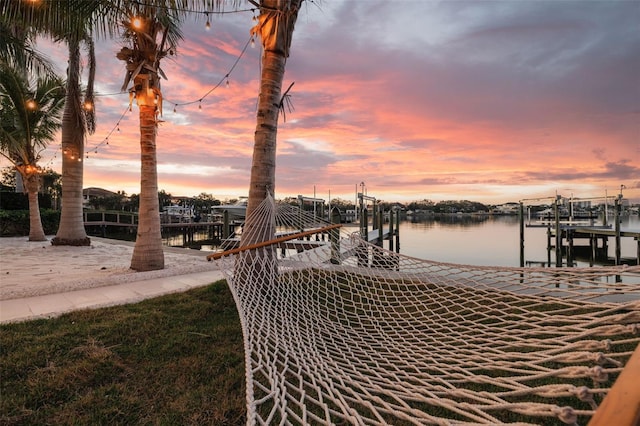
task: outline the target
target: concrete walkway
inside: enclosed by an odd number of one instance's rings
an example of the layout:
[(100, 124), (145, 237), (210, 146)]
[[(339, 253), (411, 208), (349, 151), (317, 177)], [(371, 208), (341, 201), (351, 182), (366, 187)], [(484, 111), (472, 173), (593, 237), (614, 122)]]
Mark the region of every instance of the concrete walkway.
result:
[(224, 278), (221, 271), (207, 271), (197, 273), (159, 278), (113, 285), (38, 296), (4, 300), (0, 300), (0, 323), (16, 322), (40, 318), (48, 318), (55, 317), (68, 312), (84, 309), (92, 309), (123, 304), (134, 303), (150, 298), (183, 291), (198, 287), (202, 287)]

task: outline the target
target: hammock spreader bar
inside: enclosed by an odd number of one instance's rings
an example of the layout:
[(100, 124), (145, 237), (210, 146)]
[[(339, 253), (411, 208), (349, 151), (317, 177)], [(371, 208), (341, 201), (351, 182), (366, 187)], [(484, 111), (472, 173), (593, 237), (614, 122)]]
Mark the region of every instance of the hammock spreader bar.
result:
[(217, 253), (207, 255), (207, 260), (209, 261), (246, 251), (264, 247), (295, 239), (301, 238), (315, 234), (324, 232), (341, 227), (341, 224), (333, 224), (327, 226), (280, 237), (262, 242), (252, 244)]

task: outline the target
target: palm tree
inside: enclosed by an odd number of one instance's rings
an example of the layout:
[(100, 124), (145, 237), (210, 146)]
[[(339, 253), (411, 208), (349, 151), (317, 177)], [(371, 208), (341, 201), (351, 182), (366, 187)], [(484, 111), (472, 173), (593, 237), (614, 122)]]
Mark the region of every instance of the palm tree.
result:
[(16, 68), (22, 68), (26, 70), (32, 70), (36, 75), (45, 74), (49, 76), (56, 76), (48, 59), (35, 49), (33, 40), (34, 34), (28, 33), (22, 28), (3, 19), (0, 19), (0, 51), (8, 66)]
[(3, 157), (9, 160), (22, 177), (24, 187), (28, 195), (30, 224), (29, 241), (46, 241), (40, 215), (38, 196), (41, 170), (37, 163), (40, 157), (40, 153), (54, 138), (61, 124), (60, 119), (64, 98), (64, 85), (60, 79), (48, 77), (39, 79), (34, 83), (28, 81), (22, 70), (11, 67), (3, 60), (0, 67), (0, 150)]
[[(66, 98), (62, 122), (62, 205), (59, 229), (51, 243), (55, 245), (89, 245), (90, 241), (84, 228), (82, 204), (84, 142), (87, 134), (95, 131), (93, 91), (93, 78), (95, 74), (95, 61), (91, 36), (93, 29), (93, 19), (100, 16), (104, 18), (103, 25), (98, 27), (104, 33), (109, 33), (117, 28), (117, 24), (104, 25), (113, 18), (113, 9), (108, 7), (108, 1), (60, 0), (53, 2), (24, 2), (9, 0), (0, 0), (0, 11), (6, 22), (11, 22), (18, 27), (50, 36), (57, 41), (67, 42), (69, 52), (66, 85)], [(81, 63), (80, 46), (85, 44), (89, 52), (89, 76), (83, 102), (80, 85)]]
[[(242, 239), (242, 246), (258, 242), (251, 240), (251, 236), (265, 235), (265, 233), (253, 231), (253, 227), (264, 226), (263, 222), (251, 220), (252, 213), (269, 194), (274, 195), (275, 185), (276, 155), (276, 146), (278, 117), (282, 104), (282, 84), (284, 76), (286, 61), (289, 53), (294, 27), (301, 4), (303, 0), (261, 0), (259, 4), (251, 0), (250, 2), (260, 8), (259, 23), (252, 29), (252, 33), (259, 36), (263, 47), (261, 80), (250, 182), (246, 221), (243, 234), (250, 237)], [(274, 228), (269, 233), (273, 238)]]
[(181, 19), (191, 11), (219, 11), (225, 3), (235, 5), (238, 1), (210, 0), (170, 0), (149, 2), (120, 0), (116, 6), (124, 11), (124, 39), (128, 41), (128, 46), (123, 47), (117, 54), (117, 58), (126, 62), (126, 73), (122, 90), (129, 90), (131, 102), (135, 99), (139, 109), (141, 157), (141, 184), (139, 196), (139, 223), (130, 268), (139, 271), (155, 270), (164, 268), (164, 263), (159, 212), (156, 147), (157, 127), (162, 111), (162, 102), (163, 98), (160, 81), (167, 78), (160, 67), (161, 60), (167, 56), (175, 54), (178, 44), (182, 37), (179, 25)]
[(60, 224), (55, 237), (51, 241), (53, 245), (63, 245), (86, 246), (90, 245), (90, 239), (87, 235), (84, 227), (83, 210), (83, 178), (84, 168), (83, 164), (84, 146), (87, 134), (95, 132), (95, 111), (93, 99), (93, 78), (95, 74), (95, 58), (93, 50), (93, 43), (89, 37), (83, 38), (89, 50), (89, 60), (90, 76), (87, 86), (84, 103), (81, 102), (82, 91), (80, 85), (80, 66), (81, 60), (80, 47), (81, 41), (74, 37), (68, 37), (67, 42), (69, 51), (65, 107), (62, 122), (61, 142), (62, 148), (62, 198)]
[(156, 140), (158, 119), (162, 112), (162, 95), (160, 79), (164, 74), (160, 67), (160, 60), (173, 53), (182, 36), (178, 26), (178, 17), (167, 9), (159, 9), (145, 5), (139, 4), (132, 8), (131, 20), (125, 22), (124, 38), (129, 42), (129, 46), (123, 47), (116, 57), (126, 62), (126, 75), (122, 90), (129, 90), (131, 100), (135, 99), (139, 109), (141, 160), (141, 181), (138, 230), (130, 267), (138, 272), (165, 268), (161, 236), (157, 176)]

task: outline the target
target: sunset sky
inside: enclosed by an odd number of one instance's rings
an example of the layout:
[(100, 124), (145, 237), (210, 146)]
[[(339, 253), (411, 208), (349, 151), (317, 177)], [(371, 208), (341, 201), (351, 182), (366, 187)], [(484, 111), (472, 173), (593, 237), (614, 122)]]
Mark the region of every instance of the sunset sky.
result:
[[(318, 0), (305, 2), (298, 18), (282, 91), (295, 82), (290, 92), (293, 108), (279, 124), (275, 198), (302, 195), (335, 198), (353, 200), (363, 181), (368, 194), (387, 201), (440, 200), (468, 199), (492, 204), (557, 194), (589, 197), (619, 194), (622, 184), (624, 197), (640, 203), (640, 1), (460, 1)], [(162, 67), (169, 81), (163, 81), (164, 113), (157, 137), (159, 188), (177, 196), (209, 193), (222, 200), (247, 195), (251, 162), (260, 71), (260, 47), (248, 48), (231, 72), (232, 67), (249, 41), (253, 13), (210, 14), (211, 30), (205, 30), (205, 15), (197, 14), (183, 24), (184, 37), (176, 56), (165, 59)], [(124, 77), (124, 63), (114, 58), (121, 45), (118, 39), (98, 42), (98, 131), (87, 140), (84, 185), (139, 194), (139, 138), (137, 109), (127, 113), (128, 94), (118, 94)], [(42, 163), (60, 171), (59, 143), (44, 152)], [(67, 47), (55, 45), (45, 52), (65, 68)]]

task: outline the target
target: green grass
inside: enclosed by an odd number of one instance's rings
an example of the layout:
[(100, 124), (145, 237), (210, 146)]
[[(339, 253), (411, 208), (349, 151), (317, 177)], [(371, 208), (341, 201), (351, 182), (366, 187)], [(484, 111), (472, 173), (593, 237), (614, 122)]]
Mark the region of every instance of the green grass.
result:
[(244, 356), (240, 321), (225, 281), (219, 281), (209, 286), (183, 293), (166, 296), (131, 305), (70, 313), (59, 318), (4, 325), (0, 327), (0, 425), (80, 424), (237, 425), (245, 423), (245, 405)]
[[(238, 315), (231, 294), (224, 280), (209, 286), (181, 293), (148, 300), (137, 304), (71, 313), (54, 319), (33, 321), (0, 326), (0, 425), (88, 424), (93, 425), (243, 425), (246, 419), (243, 342)], [(472, 297), (458, 288), (454, 298), (457, 307), (446, 306), (452, 313), (471, 322), (478, 321), (471, 306)], [(368, 280), (352, 275), (343, 277), (338, 286), (327, 290), (326, 295), (337, 298), (351, 294), (346, 288)], [(591, 311), (584, 306), (571, 311), (555, 302), (526, 308), (542, 311), (560, 310), (571, 319)], [(558, 419), (542, 419), (501, 411), (493, 414), (505, 421), (530, 421), (540, 424), (558, 424)], [(501, 311), (503, 317), (520, 313), (518, 303), (494, 292), (492, 303), (511, 307)], [(462, 417), (443, 408), (416, 403), (414, 408), (434, 415), (456, 419)], [(634, 350), (636, 340), (613, 340), (614, 352), (624, 353)], [(409, 282), (400, 283), (388, 282), (383, 289), (393, 295), (410, 289)], [(511, 372), (492, 369), (474, 371), (477, 375), (504, 376)], [(491, 391), (487, 384), (459, 384), (473, 391)], [(292, 281), (285, 286), (288, 292), (307, 291)], [(576, 404), (575, 398), (552, 400), (561, 406)], [(554, 382), (545, 379), (529, 385), (546, 385)], [(432, 312), (443, 314), (441, 305), (434, 305)], [(365, 413), (369, 410), (364, 404), (353, 407)], [(579, 386), (592, 384), (578, 379), (572, 382)], [(389, 423), (406, 425), (390, 415)], [(604, 386), (611, 386), (616, 374)], [(388, 315), (401, 315), (391, 309)], [(550, 402), (539, 397), (535, 402)], [(345, 320), (336, 315), (335, 322)], [(588, 404), (584, 403), (582, 409), (589, 410)], [(271, 408), (267, 402), (261, 409)], [(548, 365), (555, 369), (562, 365)], [(306, 389), (310, 396), (314, 389)]]

